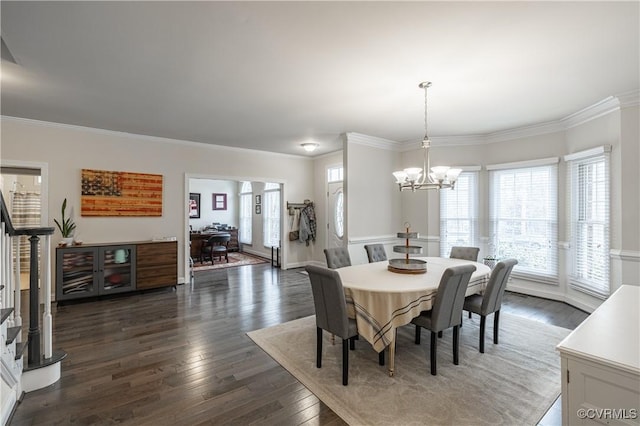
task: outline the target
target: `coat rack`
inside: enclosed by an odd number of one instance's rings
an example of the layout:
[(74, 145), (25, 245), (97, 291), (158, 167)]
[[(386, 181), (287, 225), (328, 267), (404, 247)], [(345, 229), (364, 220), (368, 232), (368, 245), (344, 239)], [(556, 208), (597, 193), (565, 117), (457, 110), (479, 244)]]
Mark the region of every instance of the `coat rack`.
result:
[(302, 203), (295, 203), (287, 202), (287, 209), (289, 213), (289, 215), (293, 216), (294, 214), (294, 210), (299, 209), (297, 210), (303, 209), (307, 206), (309, 205), (313, 206), (313, 202), (307, 199)]

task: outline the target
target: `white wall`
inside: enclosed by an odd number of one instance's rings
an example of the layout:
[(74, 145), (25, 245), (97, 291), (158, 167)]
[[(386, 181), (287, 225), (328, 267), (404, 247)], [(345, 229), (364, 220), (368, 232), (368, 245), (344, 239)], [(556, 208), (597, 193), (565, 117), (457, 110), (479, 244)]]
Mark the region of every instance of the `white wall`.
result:
[[(207, 226), (211, 226), (214, 223), (226, 224), (231, 227), (238, 227), (239, 216), (238, 209), (238, 182), (226, 180), (198, 179), (189, 179), (189, 193), (199, 193), (201, 202), (199, 219), (193, 218), (189, 218), (189, 224), (194, 231), (198, 231)], [(213, 210), (213, 193), (223, 193), (227, 195), (227, 210)]]
[(386, 147), (393, 142), (378, 138), (360, 134), (348, 133), (346, 146), (345, 187), (345, 194), (347, 202), (346, 223), (346, 232), (352, 263), (366, 263), (366, 256), (363, 245), (373, 243), (382, 243), (391, 246), (397, 241), (396, 234), (403, 231), (403, 226), (406, 221), (403, 213), (400, 195), (392, 173), (400, 168), (400, 155)]
[[(184, 280), (188, 250), (188, 223), (187, 212), (188, 186), (184, 176), (192, 175), (216, 179), (268, 181), (283, 182), (286, 199), (304, 199), (313, 197), (313, 175), (312, 160), (304, 157), (170, 140), (6, 117), (1, 118), (1, 160), (17, 160), (47, 163), (49, 171), (49, 196), (48, 215), (53, 227), (53, 218), (58, 218), (61, 201), (66, 197), (78, 230), (85, 243), (117, 242), (146, 240), (162, 236), (176, 236), (179, 242), (179, 278)], [(162, 174), (164, 187), (163, 200), (163, 213), (161, 217), (80, 217), (80, 172), (82, 168)], [(308, 253), (284, 241), (283, 254), (284, 266), (307, 262)], [(54, 241), (61, 236), (56, 232)]]

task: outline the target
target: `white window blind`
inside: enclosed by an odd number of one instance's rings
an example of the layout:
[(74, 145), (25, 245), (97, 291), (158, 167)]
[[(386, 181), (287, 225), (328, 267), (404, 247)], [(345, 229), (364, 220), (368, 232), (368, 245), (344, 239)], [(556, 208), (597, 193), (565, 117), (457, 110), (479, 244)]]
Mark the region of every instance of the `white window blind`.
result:
[(609, 194), (609, 153), (601, 151), (599, 155), (582, 158), (578, 155), (573, 155), (574, 160), (568, 161), (568, 180), (570, 199), (570, 258), (569, 283), (571, 287), (597, 297), (606, 298), (610, 293), (610, 285), (609, 226), (610, 203)]
[(478, 172), (462, 172), (459, 176), (454, 190), (440, 190), (440, 256), (448, 257), (453, 246), (479, 246), (478, 241)]
[(252, 244), (252, 186), (250, 182), (242, 182), (239, 198), (239, 219), (240, 224), (238, 232), (239, 232), (239, 242), (245, 244)]
[(280, 246), (280, 212), (281, 208), (280, 203), (280, 185), (273, 183), (266, 183), (263, 198), (263, 243), (265, 247)]
[(498, 258), (514, 258), (519, 261), (513, 271), (513, 276), (532, 279), (553, 284), (558, 284), (557, 211), (557, 158), (553, 164), (527, 166), (504, 169), (497, 167), (490, 169), (490, 227), (491, 243)]

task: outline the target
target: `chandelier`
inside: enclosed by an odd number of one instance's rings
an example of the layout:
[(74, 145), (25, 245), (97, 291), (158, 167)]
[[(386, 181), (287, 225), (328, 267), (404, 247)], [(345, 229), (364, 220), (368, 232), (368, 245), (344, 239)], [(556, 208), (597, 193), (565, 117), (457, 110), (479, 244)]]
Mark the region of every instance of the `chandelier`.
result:
[(445, 166), (430, 167), (429, 149), (431, 144), (427, 131), (427, 89), (431, 86), (431, 82), (423, 82), (418, 85), (425, 92), (425, 114), (424, 118), (425, 134), (421, 144), (424, 155), (422, 168), (416, 167), (405, 168), (404, 170), (393, 172), (400, 191), (409, 190), (414, 191), (419, 190), (438, 189), (447, 188), (454, 189), (455, 183), (462, 170)]

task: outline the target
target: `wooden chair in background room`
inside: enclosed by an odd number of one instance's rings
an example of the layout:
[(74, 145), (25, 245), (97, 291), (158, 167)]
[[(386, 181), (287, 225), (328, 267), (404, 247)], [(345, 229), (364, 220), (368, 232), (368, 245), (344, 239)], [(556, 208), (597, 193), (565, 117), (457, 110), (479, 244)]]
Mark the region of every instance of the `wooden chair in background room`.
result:
[(324, 249), (324, 253), (325, 255), (328, 268), (335, 269), (347, 266), (351, 266), (351, 261), (349, 253), (347, 248), (343, 247), (338, 247), (334, 248)]
[(387, 260), (386, 252), (383, 244), (371, 244), (369, 245), (365, 245), (364, 248), (366, 250), (369, 263), (383, 261)]
[(479, 352), (484, 354), (484, 346), (486, 322), (486, 317), (492, 313), (494, 314), (494, 326), (493, 330), (494, 344), (498, 344), (499, 316), (502, 301), (508, 280), (513, 268), (519, 262), (515, 259), (506, 259), (497, 263), (492, 272), (490, 278), (483, 295), (475, 294), (465, 298), (463, 309), (469, 312), (469, 319), (472, 316), (472, 312), (480, 315), (481, 319), (479, 333)]
[(480, 249), (477, 247), (469, 247), (453, 246), (450, 253), (450, 258), (454, 258), (473, 261), (477, 262), (478, 255)]
[(410, 321), (416, 326), (415, 333), (415, 343), (420, 344), (421, 327), (431, 331), (431, 341), (430, 354), (431, 374), (436, 376), (437, 333), (447, 329), (453, 327), (453, 360), (455, 365), (459, 365), (459, 329), (462, 319), (462, 312), (466, 291), (472, 274), (477, 268), (473, 265), (461, 265), (445, 269), (442, 276), (431, 311), (422, 311), (419, 316)]
[(203, 244), (201, 251), (202, 262), (205, 262), (206, 258), (211, 259), (212, 265), (214, 262), (214, 257), (217, 257), (220, 261), (224, 255), (227, 264), (229, 260), (228, 257), (228, 244), (231, 238), (230, 234), (225, 233), (221, 234), (214, 235), (208, 238), (205, 244)]

